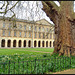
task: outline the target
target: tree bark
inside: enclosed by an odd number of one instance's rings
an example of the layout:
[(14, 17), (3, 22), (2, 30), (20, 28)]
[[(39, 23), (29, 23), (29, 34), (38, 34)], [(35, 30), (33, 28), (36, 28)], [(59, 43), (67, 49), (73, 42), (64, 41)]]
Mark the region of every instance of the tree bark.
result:
[[(75, 24), (74, 26), (75, 21), (73, 15), (74, 11), (73, 13), (73, 6), (74, 8), (73, 4), (74, 6), (74, 1), (60, 1), (60, 6), (58, 11), (54, 6), (55, 5), (52, 5), (50, 1), (44, 1), (43, 4), (43, 9), (46, 13), (49, 18), (51, 18), (55, 25), (55, 41), (54, 52), (52, 53), (59, 53), (59, 55), (65, 55), (70, 56), (70, 54), (73, 55), (75, 55), (74, 51), (75, 47), (75, 43), (74, 38), (75, 40), (75, 34), (74, 36), (75, 32)], [(53, 8), (55, 9), (52, 9)], [(53, 13), (50, 13), (51, 12)], [(51, 16), (52, 15), (54, 16)]]

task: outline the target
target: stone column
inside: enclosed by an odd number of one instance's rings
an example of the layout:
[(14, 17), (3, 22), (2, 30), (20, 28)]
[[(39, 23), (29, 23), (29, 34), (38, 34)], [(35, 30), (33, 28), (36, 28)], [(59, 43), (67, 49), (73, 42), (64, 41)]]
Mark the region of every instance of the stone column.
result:
[(31, 43), (31, 47), (34, 48), (34, 25), (35, 27), (34, 23), (32, 26), (32, 38)]
[(11, 48), (13, 48), (13, 40), (11, 40)]
[(0, 41), (0, 49), (1, 47), (1, 39)]
[(34, 48), (34, 40), (30, 41), (32, 42), (31, 45), (32, 48)]
[(28, 40), (26, 40), (26, 46), (28, 49)]
[(52, 43), (51, 42), (51, 47), (53, 47), (53, 41), (51, 41)]
[(5, 46), (7, 49), (7, 38), (5, 41)]

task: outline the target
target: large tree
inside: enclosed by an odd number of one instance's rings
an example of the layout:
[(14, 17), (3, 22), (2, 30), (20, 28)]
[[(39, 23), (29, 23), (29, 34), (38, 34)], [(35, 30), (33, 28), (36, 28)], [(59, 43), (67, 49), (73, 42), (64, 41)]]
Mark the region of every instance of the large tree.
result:
[(74, 1), (59, 1), (60, 5), (59, 7), (52, 1), (42, 1), (43, 7), (42, 11), (43, 9), (45, 11), (47, 16), (54, 22), (55, 26), (55, 41), (54, 52), (52, 53), (59, 53), (59, 55), (65, 55), (69, 56), (71, 53), (71, 55), (75, 55), (75, 14), (73, 9), (74, 7)]

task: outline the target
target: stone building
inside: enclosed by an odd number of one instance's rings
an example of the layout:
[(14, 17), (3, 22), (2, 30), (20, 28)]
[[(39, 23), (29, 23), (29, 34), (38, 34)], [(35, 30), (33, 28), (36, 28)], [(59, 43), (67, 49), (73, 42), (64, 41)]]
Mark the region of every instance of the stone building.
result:
[(0, 48), (14, 48), (15, 47), (16, 48), (21, 47), (19, 48), (33, 47), (37, 47), (35, 48), (41, 47), (39, 48), (44, 47), (44, 48), (48, 47), (51, 48), (49, 47), (53, 47), (54, 41), (54, 31), (50, 32), (50, 28), (52, 27), (52, 23), (51, 25), (47, 20), (43, 19), (42, 19), (38, 21), (35, 21), (35, 22), (19, 19), (14, 19), (16, 20), (12, 19), (10, 21), (10, 18), (6, 17), (3, 21), (3, 17), (0, 17)]

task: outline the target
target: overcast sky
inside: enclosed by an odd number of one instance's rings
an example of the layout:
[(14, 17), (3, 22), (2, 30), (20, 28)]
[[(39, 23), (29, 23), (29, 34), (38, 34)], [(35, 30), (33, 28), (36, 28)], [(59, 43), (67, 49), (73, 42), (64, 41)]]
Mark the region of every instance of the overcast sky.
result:
[[(21, 1), (22, 5), (21, 3), (19, 8), (18, 5), (18, 3), (14, 9), (13, 9), (16, 14), (16, 17), (20, 19), (30, 20), (34, 20), (34, 21), (42, 19), (46, 19), (48, 21), (53, 24), (52, 20), (51, 22), (49, 18), (50, 17), (47, 17), (45, 12), (42, 10), (43, 6), (41, 2), (42, 1)], [(9, 16), (9, 18), (12, 14), (13, 13), (9, 11), (6, 15), (7, 16)], [(57, 1), (53, 1), (59, 6), (60, 6), (58, 2)], [(9, 7), (11, 7), (11, 5), (10, 3)], [(17, 1), (13, 1), (13, 3), (15, 2)], [(11, 0), (10, 2), (11, 4)], [(1, 3), (0, 5), (1, 7)], [(2, 16), (1, 14), (0, 16)], [(1, 1), (0, 0), (0, 2), (1, 2)], [(75, 2), (74, 3), (75, 5)], [(74, 9), (75, 9), (75, 8), (74, 7)], [(2, 11), (2, 10), (1, 9), (1, 11)]]

